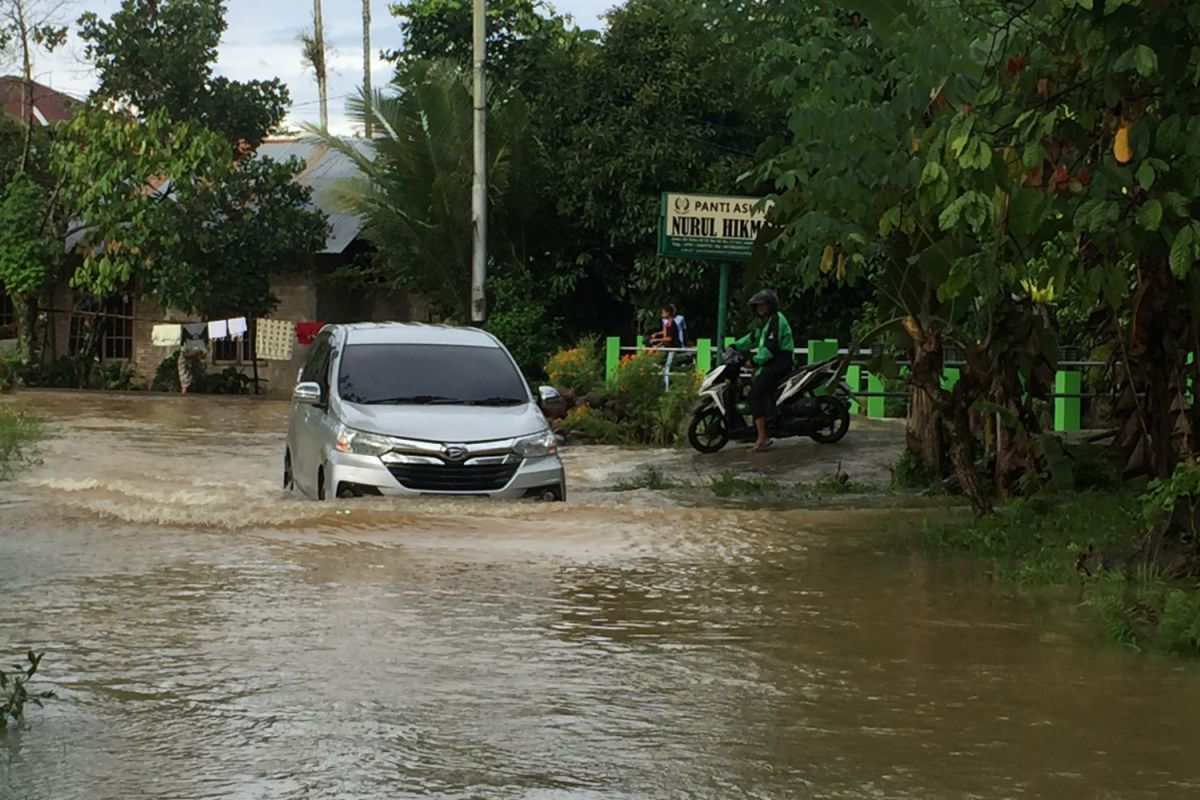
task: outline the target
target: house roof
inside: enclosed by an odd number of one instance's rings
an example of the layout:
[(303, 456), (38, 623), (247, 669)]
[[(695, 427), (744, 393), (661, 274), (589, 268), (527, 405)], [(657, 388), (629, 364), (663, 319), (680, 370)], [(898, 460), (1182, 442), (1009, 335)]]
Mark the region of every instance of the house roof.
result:
[[(314, 205), (328, 216), (330, 231), (323, 254), (340, 254), (360, 235), (363, 225), (362, 217), (343, 211), (334, 201), (331, 192), (325, 191), (335, 181), (356, 176), (359, 172), (353, 161), (345, 155), (318, 142), (298, 139), (273, 138), (265, 140), (257, 151), (258, 155), (280, 161), (297, 158), (306, 164), (296, 178), (299, 183), (311, 188)], [(352, 140), (351, 144), (362, 153), (370, 152), (370, 144), (364, 141)]]
[[(42, 84), (33, 82), (33, 108), (35, 121), (42, 125), (47, 125), (68, 120), (72, 115), (74, 106), (79, 105), (77, 100)], [(25, 118), (26, 98), (22, 79), (15, 76), (0, 76), (0, 111), (10, 116), (20, 119)]]

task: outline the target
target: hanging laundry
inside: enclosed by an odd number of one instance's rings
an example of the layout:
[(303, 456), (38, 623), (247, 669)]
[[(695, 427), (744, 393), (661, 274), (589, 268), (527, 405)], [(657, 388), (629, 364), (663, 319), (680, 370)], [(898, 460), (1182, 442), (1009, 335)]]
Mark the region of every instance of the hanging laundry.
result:
[(193, 352), (203, 351), (207, 349), (206, 335), (207, 331), (207, 324), (202, 322), (200, 323), (191, 323), (182, 325), (182, 346), (183, 350)]
[(314, 342), (315, 337), (324, 325), (324, 322), (297, 322), (295, 325), (296, 343), (302, 345), (310, 345)]
[(258, 319), (256, 323), (256, 358), (271, 361), (281, 360), (286, 361), (291, 359), (295, 340), (295, 327), (293, 322), (282, 320)]
[(181, 326), (178, 324), (157, 324), (152, 327), (151, 334), (152, 345), (158, 347), (178, 347), (181, 342)]
[(210, 341), (224, 339), (228, 337), (228, 324), (226, 320), (220, 320), (218, 321), (212, 321), (208, 322), (207, 333)]
[(228, 320), (228, 333), (230, 337), (239, 338), (245, 336), (248, 331), (248, 326), (247, 321), (244, 317), (240, 317)]

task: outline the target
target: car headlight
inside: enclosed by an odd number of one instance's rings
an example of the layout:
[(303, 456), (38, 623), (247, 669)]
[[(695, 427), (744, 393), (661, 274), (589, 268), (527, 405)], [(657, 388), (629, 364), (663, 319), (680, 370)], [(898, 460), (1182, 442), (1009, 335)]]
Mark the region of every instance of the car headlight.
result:
[(553, 432), (548, 429), (543, 432), (516, 440), (512, 448), (514, 453), (526, 458), (549, 456), (556, 454), (557, 450), (557, 440)]
[(380, 456), (393, 449), (392, 443), (388, 438), (373, 434), (353, 430), (340, 425), (335, 442), (335, 447), (340, 452), (376, 456)]

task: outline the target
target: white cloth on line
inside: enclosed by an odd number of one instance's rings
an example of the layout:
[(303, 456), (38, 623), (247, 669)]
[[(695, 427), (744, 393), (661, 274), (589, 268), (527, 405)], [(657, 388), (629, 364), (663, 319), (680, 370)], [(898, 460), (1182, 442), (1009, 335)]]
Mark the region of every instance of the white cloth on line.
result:
[(229, 336), (237, 338), (245, 335), (248, 331), (248, 326), (247, 321), (244, 317), (240, 317), (228, 320), (228, 332)]
[(226, 320), (208, 321), (208, 337), (209, 341), (224, 339), (228, 337), (228, 326)]
[(158, 324), (153, 326), (151, 333), (152, 346), (163, 347), (178, 347), (181, 342), (181, 326), (178, 324)]
[(257, 319), (256, 324), (256, 358), (271, 361), (277, 360), (286, 361), (291, 359), (295, 340), (295, 331), (294, 322), (283, 320)]

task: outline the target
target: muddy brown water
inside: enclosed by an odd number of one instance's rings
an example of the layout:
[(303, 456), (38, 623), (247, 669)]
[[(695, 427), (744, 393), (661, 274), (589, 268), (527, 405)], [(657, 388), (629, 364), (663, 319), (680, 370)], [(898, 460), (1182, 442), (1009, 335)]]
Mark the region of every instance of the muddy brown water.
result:
[[(43, 685), (58, 694), (44, 709), (30, 709), (28, 730), (0, 735), (0, 799), (13, 800), (164, 798), (926, 798), (1182, 798), (1199, 796), (1200, 671), (1191, 664), (1140, 657), (1103, 644), (1070, 597), (1020, 596), (991, 586), (976, 570), (923, 560), (907, 539), (920, 514), (892, 510), (704, 508), (703, 498), (603, 491), (605, 480), (648, 461), (680, 473), (711, 469), (688, 454), (575, 449), (567, 458), (574, 499), (560, 505), (493, 505), (452, 501), (349, 501), (320, 505), (285, 496), (277, 487), (285, 404), (239, 400), (28, 393), (3, 401), (38, 410), (48, 424), (41, 464), (0, 488), (0, 654), (11, 660), (27, 645), (46, 650)], [(864, 440), (895, 447), (895, 431), (867, 429), (840, 450), (801, 447), (752, 462), (733, 452), (718, 467), (818, 473), (863, 458)]]

